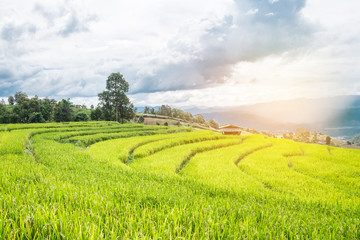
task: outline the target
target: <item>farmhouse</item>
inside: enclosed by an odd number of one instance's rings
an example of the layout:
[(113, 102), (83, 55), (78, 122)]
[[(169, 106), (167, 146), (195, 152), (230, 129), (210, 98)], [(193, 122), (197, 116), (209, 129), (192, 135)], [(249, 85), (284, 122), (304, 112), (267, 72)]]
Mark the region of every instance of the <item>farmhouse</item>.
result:
[(222, 134), (229, 135), (240, 135), (241, 133), (242, 128), (238, 126), (234, 125), (228, 124), (227, 125), (221, 126), (218, 128), (221, 130)]

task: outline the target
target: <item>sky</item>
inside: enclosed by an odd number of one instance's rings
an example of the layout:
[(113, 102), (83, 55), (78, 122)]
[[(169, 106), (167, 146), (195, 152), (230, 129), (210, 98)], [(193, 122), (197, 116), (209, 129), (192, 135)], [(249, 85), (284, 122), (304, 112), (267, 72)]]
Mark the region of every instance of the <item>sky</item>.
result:
[(360, 16), (357, 11), (360, 7), (360, 0), (339, 1), (335, 0), (180, 0), (134, 0), (130, 1), (114, 0), (62, 0), (44, 1), (22, 0), (0, 0), (0, 97), (6, 97), (18, 91), (26, 92), (30, 96), (60, 98), (70, 98), (76, 103), (89, 105), (98, 103), (97, 94), (105, 90), (106, 79), (112, 72), (121, 72), (130, 85), (129, 97), (136, 106), (155, 106), (166, 104), (176, 107), (202, 107), (233, 106), (297, 98), (313, 98), (342, 95), (360, 95)]

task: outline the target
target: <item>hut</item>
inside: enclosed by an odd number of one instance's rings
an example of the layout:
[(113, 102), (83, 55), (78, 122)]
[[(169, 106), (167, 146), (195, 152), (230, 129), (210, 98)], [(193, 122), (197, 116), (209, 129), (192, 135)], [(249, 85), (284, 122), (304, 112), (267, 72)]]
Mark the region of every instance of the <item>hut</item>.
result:
[(223, 133), (221, 134), (228, 135), (240, 135), (242, 130), (242, 128), (238, 126), (229, 124), (222, 126), (219, 127), (219, 130)]

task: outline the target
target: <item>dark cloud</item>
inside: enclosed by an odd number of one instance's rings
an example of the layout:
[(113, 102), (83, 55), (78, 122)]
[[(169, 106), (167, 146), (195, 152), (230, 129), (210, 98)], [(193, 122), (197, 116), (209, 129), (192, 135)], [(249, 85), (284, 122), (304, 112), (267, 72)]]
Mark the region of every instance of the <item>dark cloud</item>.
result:
[[(188, 25), (178, 30), (178, 35), (171, 39), (162, 51), (157, 52), (153, 49), (141, 49), (143, 54), (131, 56), (119, 48), (134, 47), (133, 43), (122, 43), (118, 45), (120, 33), (113, 31), (115, 35), (103, 36), (88, 35), (93, 37), (93, 42), (87, 46), (80, 46), (72, 52), (72, 47), (58, 54), (54, 50), (65, 37), (71, 40), (73, 34), (90, 31), (91, 23), (98, 20), (97, 15), (92, 14), (68, 1), (50, 7), (46, 5), (36, 4), (32, 9), (39, 21), (37, 26), (29, 23), (16, 25), (11, 23), (3, 25), (0, 31), (0, 37), (7, 42), (3, 61), (9, 65), (0, 70), (0, 96), (7, 96), (17, 91), (24, 91), (31, 95), (37, 94), (41, 96), (93, 96), (104, 89), (105, 81), (110, 72), (121, 72), (130, 83), (132, 94), (172, 90), (193, 89), (199, 89), (223, 84), (231, 79), (234, 65), (243, 61), (256, 61), (264, 57), (274, 54), (278, 54), (305, 46), (311, 37), (313, 29), (301, 17), (299, 13), (305, 4), (305, 0), (282, 0), (272, 3), (267, 0), (245, 0), (233, 2), (235, 8), (232, 14), (219, 19), (210, 18), (198, 20), (198, 24), (202, 27)], [(28, 35), (35, 34), (37, 30), (42, 44), (33, 44), (29, 41)], [(99, 57), (96, 56), (97, 49), (91, 49), (93, 45), (102, 44), (112, 50), (99, 50)], [(122, 40), (134, 38), (134, 44), (137, 39), (129, 33), (129, 36), (122, 36)], [(56, 42), (47, 45), (45, 39)], [(113, 22), (103, 26), (112, 26), (117, 22)], [(72, 40), (66, 42), (72, 46)], [(34, 58), (28, 57), (34, 53)], [(250, 79), (244, 79), (248, 84)], [(35, 53), (39, 53), (37, 60)], [(20, 60), (19, 55), (25, 57)], [(105, 42), (115, 42), (110, 44)], [(20, 55), (25, 53), (29, 55)]]
[[(267, 0), (249, 1), (250, 2), (238, 1), (235, 3), (236, 9), (236, 14), (227, 16), (212, 24), (207, 28), (197, 44), (202, 48), (196, 50), (184, 40), (183, 42), (181, 34), (169, 44), (169, 49), (173, 52), (188, 56), (185, 60), (179, 61), (174, 60), (169, 63), (165, 63), (161, 60), (154, 60), (154, 70), (151, 75), (133, 76), (136, 80), (132, 90), (134, 93), (185, 89), (202, 88), (221, 84), (231, 77), (233, 65), (243, 61), (254, 61), (273, 54), (280, 54), (283, 52), (303, 47), (308, 43), (314, 30), (300, 15), (300, 11), (305, 5), (305, 0), (281, 0), (277, 2), (272, 2)], [(201, 21), (211, 21), (206, 18)]]
[(36, 33), (36, 26), (31, 24), (28, 24), (16, 25), (12, 23), (8, 23), (3, 26), (1, 30), (1, 38), (6, 41), (8, 42), (12, 42), (14, 43), (18, 41), (22, 36), (26, 34), (30, 34), (31, 35)]
[(53, 12), (49, 10), (44, 6), (38, 3), (34, 5), (33, 12), (39, 14), (47, 20), (49, 25), (53, 25), (55, 17), (61, 16), (64, 11), (64, 8), (58, 8), (56, 13)]
[(72, 6), (70, 1), (66, 1), (63, 5), (58, 6), (58, 8), (54, 9), (48, 8), (45, 6), (38, 4), (34, 5), (33, 12), (39, 14), (47, 20), (48, 26), (53, 27), (59, 24), (58, 22), (65, 22), (60, 28), (60, 29), (57, 33), (63, 37), (67, 37), (72, 34), (75, 33), (85, 32), (89, 31), (89, 25), (93, 22), (99, 20), (95, 14), (90, 14), (86, 13), (81, 15), (79, 11)]
[(24, 87), (29, 82), (31, 78), (33, 78), (40, 73), (42, 69), (38, 67), (30, 67), (24, 64), (24, 65), (21, 64), (14, 66), (6, 64), (0, 69), (0, 97), (8, 96), (13, 94), (17, 91), (23, 91), (34, 95), (37, 94), (32, 92), (34, 86)]
[(70, 16), (66, 23), (65, 27), (60, 30), (59, 33), (60, 35), (64, 37), (68, 37), (69, 35), (74, 33), (85, 32), (89, 31), (88, 25), (93, 21), (96, 21), (97, 19), (98, 18), (94, 15), (89, 16), (85, 19), (81, 19), (77, 16), (76, 12), (71, 12)]
[(5, 80), (10, 78), (14, 75), (7, 69), (0, 69), (0, 78), (1, 82), (5, 81)]

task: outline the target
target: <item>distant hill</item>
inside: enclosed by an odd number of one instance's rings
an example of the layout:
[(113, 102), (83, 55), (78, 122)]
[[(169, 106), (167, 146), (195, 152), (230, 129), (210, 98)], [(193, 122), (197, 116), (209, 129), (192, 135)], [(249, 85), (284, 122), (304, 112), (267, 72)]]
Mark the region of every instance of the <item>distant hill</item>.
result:
[(207, 119), (214, 118), (217, 122), (222, 123), (230, 123), (238, 125), (247, 128), (253, 128), (259, 130), (270, 131), (280, 131), (286, 129), (292, 129), (297, 127), (297, 124), (285, 124), (277, 122), (273, 120), (262, 117), (258, 115), (246, 112), (233, 110), (235, 111), (218, 112), (204, 113), (201, 114)]
[(348, 140), (360, 133), (360, 96), (338, 96), (334, 97), (315, 99), (300, 99), (285, 101), (281, 101), (243, 106), (215, 108), (199, 109), (194, 108), (186, 111), (194, 112), (198, 110), (207, 119), (213, 118), (220, 123), (231, 123), (250, 128), (254, 128), (259, 130), (274, 131), (293, 131), (300, 126), (304, 126), (316, 131), (320, 131), (331, 136)]

